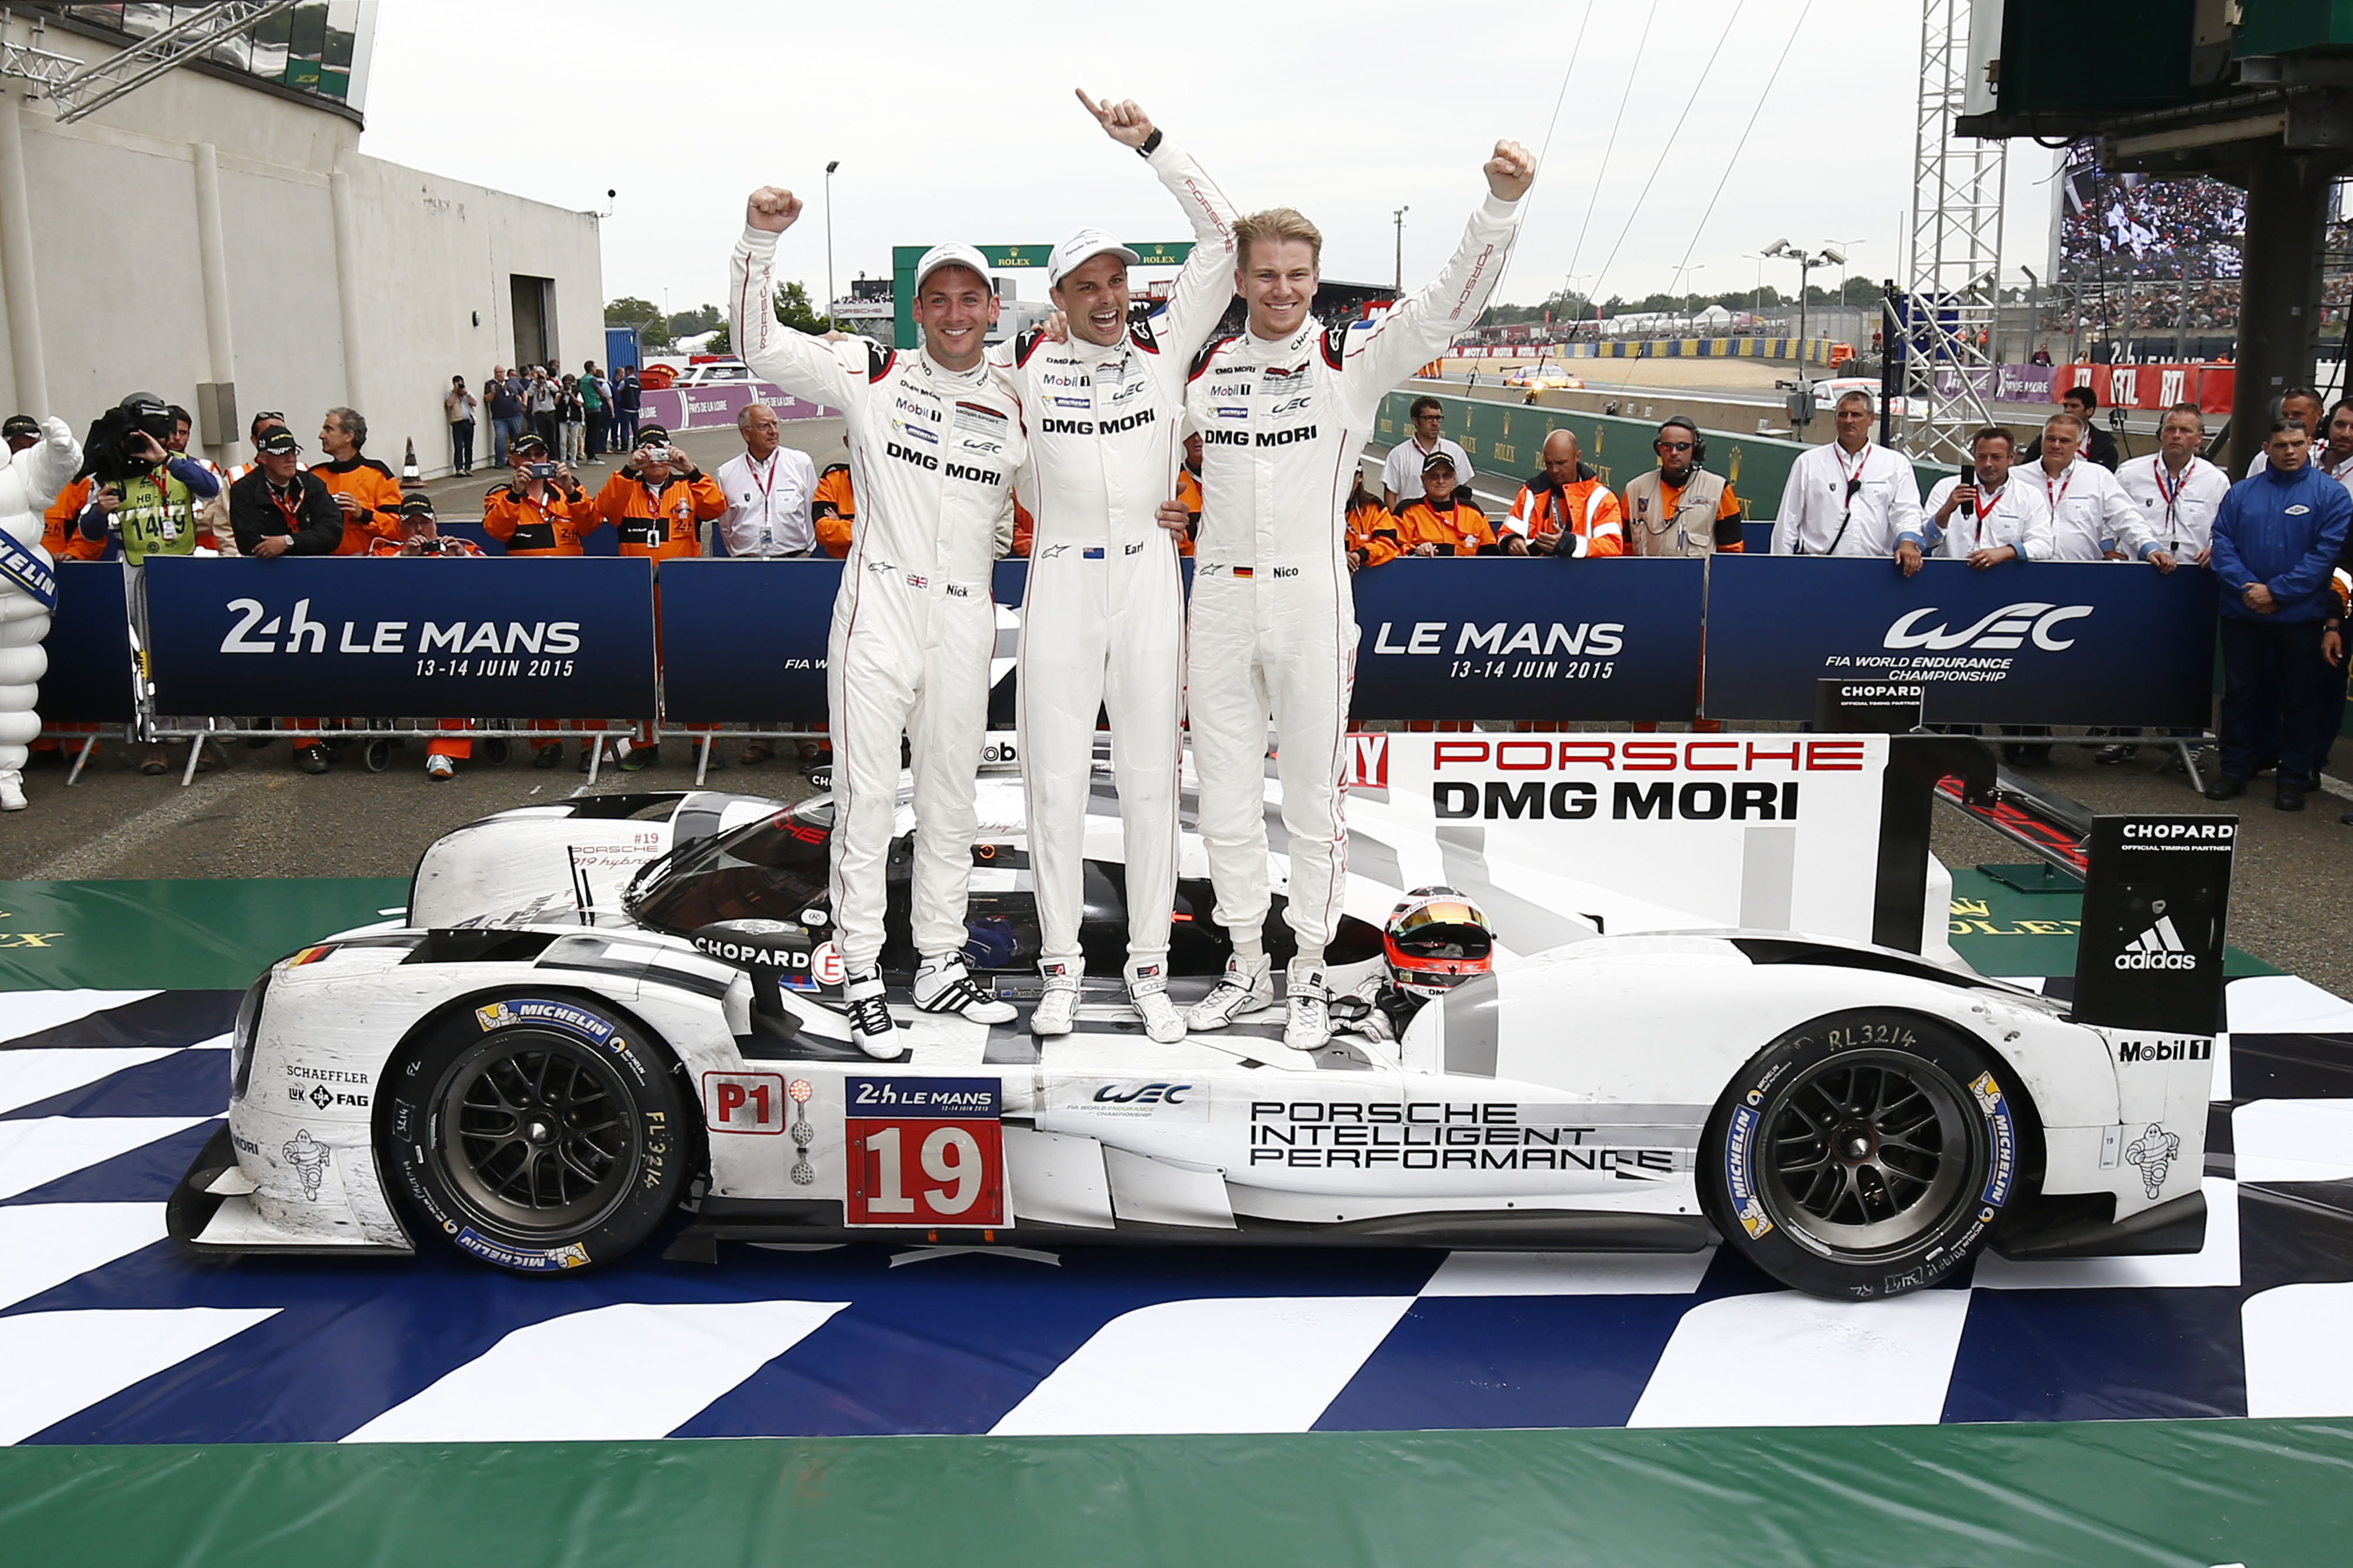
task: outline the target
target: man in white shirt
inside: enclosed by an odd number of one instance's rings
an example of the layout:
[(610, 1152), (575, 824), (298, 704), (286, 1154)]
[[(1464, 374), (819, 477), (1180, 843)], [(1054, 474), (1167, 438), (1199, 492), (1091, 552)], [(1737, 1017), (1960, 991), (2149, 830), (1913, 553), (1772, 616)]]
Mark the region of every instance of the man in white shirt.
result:
[(1939, 480), (1926, 501), (1927, 533), (1908, 532), (1900, 537), (1895, 555), (1906, 577), (1919, 571), (1925, 550), (1947, 559), (1966, 560), (1974, 570), (1984, 570), (2011, 560), (2047, 561), (2053, 552), (2048, 507), (2032, 486), (2010, 482), (2010, 469), (2017, 452), (2010, 431), (1991, 425), (1976, 432), (1971, 446), (1975, 471), (1966, 485), (1957, 474)]
[(1907, 458), (1871, 441), (1870, 429), (1874, 414), (1871, 396), (1858, 389), (1841, 395), (1836, 406), (1837, 440), (1804, 453), (1793, 463), (1777, 515), (1771, 542), (1772, 554), (1891, 558), (1902, 535), (1921, 533), (1921, 511), (1916, 480)]
[(1467, 495), (1474, 473), (1463, 447), (1442, 436), (1443, 409), (1436, 397), (1423, 396), (1416, 398), (1409, 406), (1411, 438), (1392, 447), (1383, 465), (1384, 502), (1394, 510), (1423, 496), (1422, 472), (1429, 458), (1440, 451), (1453, 459), (1458, 490)]
[(2084, 426), (2076, 416), (2060, 412), (2047, 421), (2040, 445), (2041, 461), (2022, 477), (2022, 482), (2039, 489), (2050, 511), (2054, 546), (2052, 559), (2063, 562), (2100, 562), (2115, 555), (2137, 560), (2154, 541), (2147, 521), (2111, 472), (2078, 454)]
[(738, 426), (746, 450), (721, 466), (714, 478), (729, 505), (714, 529), (710, 553), (742, 558), (777, 559), (807, 557), (815, 548), (811, 505), (816, 483), (815, 465), (805, 452), (780, 445), (780, 420), (774, 407), (754, 403), (739, 413)]
[[(2201, 415), (2194, 404), (2182, 403), (2168, 410), (2159, 424), (2159, 451), (2126, 461), (2116, 470), (2117, 482), (2148, 525), (2149, 540), (2141, 553), (2162, 572), (2169, 572), (2179, 561), (2203, 567), (2208, 563), (2212, 520), (2232, 485), (2225, 472), (2197, 454), (2205, 438)], [(2348, 458), (2353, 458), (2353, 410), (2348, 413)]]

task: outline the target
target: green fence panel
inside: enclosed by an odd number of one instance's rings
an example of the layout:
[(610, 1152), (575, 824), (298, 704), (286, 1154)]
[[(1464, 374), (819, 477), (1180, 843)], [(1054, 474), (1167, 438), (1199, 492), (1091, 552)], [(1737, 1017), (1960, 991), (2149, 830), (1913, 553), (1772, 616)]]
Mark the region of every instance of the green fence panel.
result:
[[(1656, 462), (1651, 447), (1658, 423), (1546, 406), (1406, 391), (1389, 393), (1378, 411), (1375, 438), (1388, 445), (1406, 438), (1409, 427), (1407, 408), (1419, 396), (1434, 395), (1444, 407), (1446, 434), (1461, 444), (1481, 473), (1524, 478), (1536, 472), (1543, 439), (1555, 429), (1567, 429), (1577, 437), (1585, 458), (1616, 490)], [(1710, 430), (1704, 433), (1708, 445), (1707, 468), (1728, 478), (1747, 518), (1760, 521), (1774, 519), (1792, 464), (1810, 444), (1758, 435)], [(1915, 463), (1923, 497), (1947, 469)]]

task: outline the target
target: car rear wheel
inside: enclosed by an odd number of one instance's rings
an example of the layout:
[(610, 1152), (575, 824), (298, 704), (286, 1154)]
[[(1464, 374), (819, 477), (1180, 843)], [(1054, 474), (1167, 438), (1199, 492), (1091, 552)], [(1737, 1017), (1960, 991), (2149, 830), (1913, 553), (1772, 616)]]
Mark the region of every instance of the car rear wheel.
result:
[(451, 1245), (491, 1265), (519, 1273), (554, 1272), (613, 1261), (645, 1241), (678, 1204), (692, 1174), (691, 1111), (671, 1057), (633, 1021), (592, 997), (511, 995), (483, 998), (444, 1018), (413, 1044), (390, 1075), (381, 1132), (391, 1184), (419, 1229), (438, 1231)]
[(1699, 1184), (1708, 1213), (1731, 1246), (1787, 1285), (1836, 1300), (1864, 1300), (1904, 1293), (1940, 1280), (1984, 1243), (2017, 1183), (2021, 1141), (2016, 1110), (1987, 1049), (1946, 1025), (1895, 1011), (1865, 1010), (1829, 1016), (1791, 1031), (1759, 1052), (1735, 1079), (1709, 1119), (1700, 1154)]

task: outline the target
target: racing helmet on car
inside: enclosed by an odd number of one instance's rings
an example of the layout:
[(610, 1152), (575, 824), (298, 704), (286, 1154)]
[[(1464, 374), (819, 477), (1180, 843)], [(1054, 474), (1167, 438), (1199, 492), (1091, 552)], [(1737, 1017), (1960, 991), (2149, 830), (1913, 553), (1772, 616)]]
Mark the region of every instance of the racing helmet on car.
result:
[(1473, 975), (1493, 973), (1493, 931), (1482, 910), (1459, 890), (1442, 885), (1423, 887), (1411, 891), (1392, 910), (1384, 929), (1384, 946), (1392, 983), (1400, 990), (1422, 997), (1440, 996)]

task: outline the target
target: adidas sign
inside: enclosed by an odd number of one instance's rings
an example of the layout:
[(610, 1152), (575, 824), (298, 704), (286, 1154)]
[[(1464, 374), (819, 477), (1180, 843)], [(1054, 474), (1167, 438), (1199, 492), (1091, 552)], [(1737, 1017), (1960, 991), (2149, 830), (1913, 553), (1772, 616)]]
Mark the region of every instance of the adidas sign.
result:
[(2115, 967), (2121, 971), (2142, 970), (2167, 970), (2186, 971), (2197, 969), (2199, 961), (2195, 955), (2186, 952), (2169, 916), (2162, 916), (2114, 959)]

